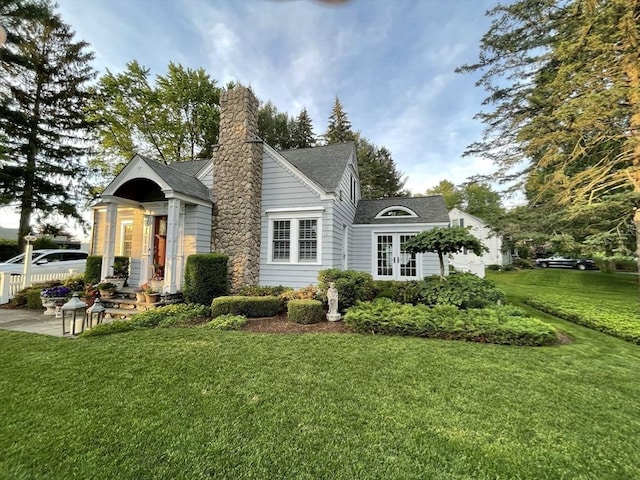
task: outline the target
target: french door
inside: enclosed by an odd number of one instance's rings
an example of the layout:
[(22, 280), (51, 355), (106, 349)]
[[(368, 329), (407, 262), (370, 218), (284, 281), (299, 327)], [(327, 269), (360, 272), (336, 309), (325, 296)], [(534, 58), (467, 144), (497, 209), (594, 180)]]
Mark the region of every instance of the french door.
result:
[(419, 278), (418, 264), (416, 254), (409, 253), (403, 250), (402, 246), (408, 240), (416, 235), (415, 233), (384, 233), (375, 235), (374, 268), (374, 278), (382, 280), (410, 280)]

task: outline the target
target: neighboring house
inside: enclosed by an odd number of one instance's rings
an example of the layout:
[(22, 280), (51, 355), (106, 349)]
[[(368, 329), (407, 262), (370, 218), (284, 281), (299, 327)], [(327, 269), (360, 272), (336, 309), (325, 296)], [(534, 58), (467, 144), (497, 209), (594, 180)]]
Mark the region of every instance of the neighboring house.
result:
[(258, 138), (257, 119), (258, 100), (246, 87), (236, 87), (221, 96), (220, 142), (211, 159), (166, 165), (136, 154), (105, 190), (94, 208), (91, 254), (103, 256), (101, 277), (111, 275), (115, 255), (130, 257), (130, 285), (139, 285), (156, 276), (164, 280), (163, 292), (174, 293), (181, 290), (186, 259), (189, 255), (216, 251), (228, 255), (232, 291), (251, 284), (301, 287), (316, 283), (318, 271), (328, 268), (351, 269), (368, 272), (378, 279), (414, 279), (439, 272), (436, 254), (411, 255), (402, 250), (402, 243), (412, 235), (437, 226), (448, 226), (449, 218), (441, 196), (376, 200), (361, 200), (355, 148), (353, 142), (306, 149), (276, 151)]
[(450, 264), (460, 271), (469, 271), (478, 275), (484, 278), (484, 268), (488, 265), (504, 265), (512, 263), (512, 258), (510, 254), (502, 251), (502, 238), (494, 233), (485, 221), (473, 215), (467, 213), (457, 208), (453, 208), (449, 213), (451, 226), (456, 226), (471, 227), (470, 232), (483, 243), (484, 246), (488, 248), (488, 252), (481, 256), (477, 256), (473, 253), (464, 251), (461, 253), (451, 255)]

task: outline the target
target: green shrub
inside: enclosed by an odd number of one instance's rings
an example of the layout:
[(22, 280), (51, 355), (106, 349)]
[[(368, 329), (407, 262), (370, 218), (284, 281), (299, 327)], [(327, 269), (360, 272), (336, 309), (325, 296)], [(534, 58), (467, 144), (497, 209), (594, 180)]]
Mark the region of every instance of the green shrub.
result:
[(534, 264), (530, 259), (520, 258), (514, 258), (513, 260), (513, 264), (516, 268), (525, 269), (532, 269), (534, 268)]
[(520, 310), (510, 306), (498, 306), (482, 309), (459, 310), (449, 305), (439, 305), (434, 307), (405, 305), (384, 298), (371, 302), (363, 302), (350, 309), (345, 316), (345, 324), (356, 332), (425, 337), (501, 344), (538, 346), (554, 344), (557, 340), (557, 332), (554, 327), (530, 317)]
[(502, 268), (502, 266), (497, 264), (491, 264), (486, 266), (487, 270), (496, 271), (500, 271)]
[(632, 309), (625, 309), (621, 308), (616, 311), (609, 310), (597, 304), (589, 304), (587, 300), (579, 298), (568, 298), (562, 295), (547, 294), (525, 299), (525, 303), (539, 310), (564, 319), (640, 345), (640, 324), (637, 312)]
[(251, 318), (276, 316), (281, 309), (281, 300), (277, 297), (270, 296), (258, 297), (227, 296), (215, 298), (212, 302), (211, 307), (211, 317), (215, 318), (227, 314), (242, 315)]
[(422, 296), (422, 281), (382, 281), (378, 280), (374, 282), (376, 294), (376, 298), (388, 298), (399, 303), (406, 303), (415, 305), (421, 302)]
[(327, 301), (326, 293), (330, 282), (334, 282), (339, 295), (339, 305), (340, 311), (345, 311), (350, 307), (356, 304), (357, 301), (369, 301), (375, 298), (376, 291), (374, 282), (372, 276), (368, 273), (334, 268), (330, 269), (321, 270), (318, 275), (319, 284), (318, 288), (320, 292), (320, 298), (326, 305)]
[(320, 291), (319, 293), (318, 287), (311, 285), (297, 289), (287, 289), (280, 293), (279, 295), (282, 305), (281, 311), (283, 312), (287, 310), (288, 302), (292, 300), (318, 300), (320, 296)]
[(100, 282), (102, 260), (102, 256), (88, 256), (87, 258), (84, 275), (84, 279), (85, 283), (96, 284)]
[(131, 322), (135, 327), (146, 328), (154, 327), (158, 326), (163, 327), (169, 327), (186, 326), (200, 323), (204, 317), (208, 317), (210, 313), (208, 307), (197, 304), (172, 304), (152, 309), (132, 315)]
[(242, 329), (247, 322), (247, 317), (240, 315), (225, 314), (217, 317), (212, 320), (204, 325), (202, 327), (218, 330), (238, 330)]
[(289, 320), (295, 323), (304, 324), (311, 324), (321, 322), (323, 318), (324, 311), (322, 302), (310, 299), (293, 299), (288, 302), (287, 312)]
[(110, 323), (103, 323), (96, 326), (81, 333), (78, 337), (91, 337), (109, 335), (115, 333), (125, 332), (133, 330), (137, 327), (129, 320), (122, 321), (120, 320), (116, 320)]
[(21, 249), (18, 246), (17, 240), (12, 240), (0, 239), (0, 262), (3, 262), (18, 255), (22, 253)]
[(41, 288), (27, 288), (25, 294), (26, 292), (26, 307), (29, 309), (41, 309), (45, 307), (43, 307), (40, 295), (41, 293)]
[(504, 293), (495, 287), (492, 282), (467, 272), (461, 273), (456, 272), (448, 275), (443, 282), (438, 275), (427, 277), (423, 280), (422, 297), (422, 301), (428, 305), (452, 305), (461, 308), (480, 308), (500, 302), (504, 302), (506, 297)]
[(84, 275), (75, 275), (77, 276), (70, 277), (66, 279), (61, 283), (64, 285), (72, 289), (70, 291), (83, 294), (85, 290), (85, 284)]
[(15, 308), (24, 307), (31, 309), (39, 309), (44, 308), (41, 303), (40, 296), (41, 291), (45, 288), (61, 285), (60, 280), (53, 280), (45, 282), (39, 283), (16, 292), (9, 304), (10, 306)]
[(277, 286), (248, 286), (248, 285), (241, 288), (237, 295), (244, 296), (278, 296), (284, 292), (288, 290), (293, 290), (289, 287), (285, 287), (281, 285)]
[(501, 267), (502, 271), (512, 271), (516, 270), (516, 266), (512, 264), (506, 264)]
[(183, 289), (184, 298), (189, 303), (195, 303), (203, 305), (210, 305), (213, 299), (227, 295), (229, 290), (228, 281), (228, 256), (216, 253), (202, 254), (190, 255), (187, 259), (185, 269), (185, 279)]

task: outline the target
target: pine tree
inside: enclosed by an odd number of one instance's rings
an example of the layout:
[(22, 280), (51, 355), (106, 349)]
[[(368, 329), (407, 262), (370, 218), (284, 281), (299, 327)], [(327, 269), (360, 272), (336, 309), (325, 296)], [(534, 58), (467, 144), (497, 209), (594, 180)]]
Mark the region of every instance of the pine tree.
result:
[(314, 147), (316, 142), (311, 119), (305, 107), (303, 108), (296, 119), (294, 125), (292, 132), (292, 148), (307, 148)]
[(356, 134), (356, 151), (361, 189), (361, 196), (365, 199), (374, 199), (404, 196), (408, 195), (403, 189), (405, 182), (402, 178), (402, 173), (397, 168), (389, 150), (385, 147), (378, 147), (359, 134)]
[(13, 2), (10, 6), (19, 6), (30, 14), (20, 17), (14, 16), (7, 26), (9, 30), (8, 42), (0, 52), (0, 138), (4, 138), (5, 158), (0, 165), (0, 200), (6, 205), (15, 203), (20, 214), (18, 241), (22, 246), (24, 236), (29, 232), (32, 215), (47, 215), (53, 213), (83, 221), (77, 207), (85, 197), (87, 170), (83, 161), (88, 151), (87, 142), (90, 126), (83, 112), (90, 98), (88, 82), (96, 76), (89, 62), (94, 58), (85, 42), (74, 40), (72, 30), (53, 11), (45, 15), (48, 4), (37, 2)]
[(329, 124), (326, 132), (324, 138), (327, 144), (341, 143), (355, 140), (355, 135), (351, 128), (351, 123), (348, 118), (338, 97), (336, 95), (334, 106), (331, 114), (329, 118)]

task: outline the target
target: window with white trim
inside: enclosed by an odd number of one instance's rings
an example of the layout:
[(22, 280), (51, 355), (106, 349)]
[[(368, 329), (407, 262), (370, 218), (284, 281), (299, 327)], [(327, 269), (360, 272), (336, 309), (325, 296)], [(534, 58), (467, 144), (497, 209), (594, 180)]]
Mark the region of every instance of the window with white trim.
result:
[(269, 220), (269, 250), (268, 255), (269, 263), (310, 264), (321, 264), (321, 223), (322, 213), (319, 209), (314, 211), (299, 211), (267, 213)]
[(120, 256), (131, 257), (132, 248), (133, 232), (133, 221), (123, 221), (121, 225), (120, 248)]

